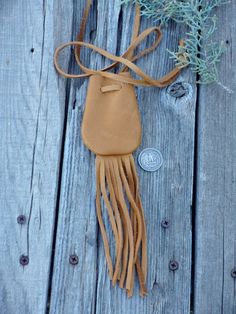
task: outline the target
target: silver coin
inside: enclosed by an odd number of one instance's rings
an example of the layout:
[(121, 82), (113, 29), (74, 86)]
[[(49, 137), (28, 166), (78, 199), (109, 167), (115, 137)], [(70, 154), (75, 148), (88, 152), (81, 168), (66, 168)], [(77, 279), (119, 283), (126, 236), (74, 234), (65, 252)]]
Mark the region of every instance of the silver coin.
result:
[(146, 148), (140, 152), (138, 159), (138, 162), (141, 168), (146, 171), (152, 172), (157, 170), (161, 167), (163, 162), (163, 158), (161, 152), (158, 150), (154, 148)]

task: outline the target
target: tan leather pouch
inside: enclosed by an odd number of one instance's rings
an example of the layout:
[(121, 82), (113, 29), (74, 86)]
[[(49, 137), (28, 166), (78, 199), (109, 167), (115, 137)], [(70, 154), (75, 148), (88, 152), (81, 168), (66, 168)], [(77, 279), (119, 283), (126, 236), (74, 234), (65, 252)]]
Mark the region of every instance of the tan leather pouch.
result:
[[(115, 81), (115, 80), (103, 77), (99, 75), (94, 75), (90, 77), (81, 131), (84, 143), (90, 150), (99, 155), (123, 155), (131, 153), (140, 145), (141, 139), (141, 130), (140, 117), (134, 87), (130, 84)], [(125, 71), (122, 75), (130, 77), (130, 73)]]
[[(133, 293), (134, 279), (134, 268), (136, 264), (140, 285), (140, 295), (146, 295), (146, 289), (145, 285), (147, 264), (146, 255), (146, 233), (143, 210), (138, 188), (138, 181), (133, 158), (131, 153), (140, 145), (141, 139), (141, 128), (140, 117), (134, 87), (133, 85), (95, 74), (90, 77), (81, 131), (84, 144), (97, 155), (96, 160), (96, 167), (97, 187), (96, 202), (97, 214), (103, 239), (110, 277), (114, 286), (119, 280), (119, 286), (126, 289), (130, 297)], [(114, 267), (111, 259), (109, 243), (102, 216), (101, 197), (103, 197), (108, 213), (116, 244), (115, 264)], [(131, 77), (129, 72), (122, 72), (120, 75), (127, 78)], [(142, 258), (139, 262), (138, 253), (142, 247)], [(130, 217), (129, 209), (129, 205), (132, 213)], [(128, 197), (128, 202), (124, 199)]]
[[(79, 78), (90, 77), (81, 131), (84, 144), (96, 154), (96, 204), (97, 216), (104, 245), (104, 249), (110, 278), (114, 287), (118, 281), (120, 287), (126, 289), (128, 296), (132, 297), (135, 281), (135, 273), (137, 273), (140, 289), (140, 296), (147, 295), (146, 283), (147, 279), (147, 237), (145, 220), (139, 188), (139, 182), (135, 164), (132, 154), (141, 143), (141, 128), (140, 117), (135, 93), (134, 86), (150, 86), (163, 87), (168, 85), (178, 76), (180, 69), (176, 67), (166, 75), (158, 79), (153, 79), (134, 64), (136, 60), (152, 51), (159, 45), (162, 35), (159, 27), (148, 28), (139, 35), (140, 9), (137, 4), (132, 38), (130, 46), (121, 56), (114, 55), (92, 44), (83, 42), (85, 27), (92, 1), (88, 0), (83, 16), (80, 30), (76, 41), (66, 43), (55, 49), (54, 62), (57, 72), (67, 78)], [(105, 68), (98, 70), (94, 70), (85, 66), (80, 59), (80, 47), (86, 47), (95, 51), (113, 62)], [(75, 46), (75, 59), (83, 74), (66, 73), (59, 65), (58, 58), (60, 51), (71, 45)], [(152, 45), (135, 55), (135, 48), (147, 37), (154, 32), (157, 36)], [(105, 212), (107, 212), (116, 246), (110, 244), (109, 234), (103, 221)], [(109, 72), (119, 64), (123, 66), (118, 73)], [(138, 75), (139, 79), (132, 78), (129, 69)], [(180, 41), (180, 45), (185, 44)]]

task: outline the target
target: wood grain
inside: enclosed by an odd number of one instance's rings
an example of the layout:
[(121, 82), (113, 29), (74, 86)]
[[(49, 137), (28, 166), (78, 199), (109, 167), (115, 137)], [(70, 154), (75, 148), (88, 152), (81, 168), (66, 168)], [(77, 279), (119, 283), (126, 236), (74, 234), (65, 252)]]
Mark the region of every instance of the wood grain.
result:
[[(94, 169), (95, 157), (83, 145), (80, 134), (80, 129), (86, 92), (87, 81), (73, 81), (71, 85), (68, 114), (58, 221), (50, 313), (84, 313), (163, 313), (190, 314), (191, 266), (191, 218), (195, 114), (196, 90), (193, 77), (189, 70), (184, 70), (177, 82), (184, 82), (187, 89), (186, 94), (179, 98), (171, 96), (170, 89), (138, 88), (137, 95), (142, 116), (143, 132), (143, 141), (139, 150), (148, 147), (154, 147), (160, 150), (164, 159), (163, 167), (155, 173), (147, 173), (138, 168), (148, 232), (148, 252), (149, 260), (148, 283), (148, 298), (140, 298), (136, 286), (134, 298), (128, 299), (124, 291), (117, 287), (112, 288), (108, 275), (100, 233), (98, 229), (95, 210), (95, 173)], [(86, 40), (91, 40), (97, 45), (113, 53), (122, 53), (130, 42), (134, 11), (133, 7), (120, 8), (119, 0), (105, 1), (101, 0), (93, 5), (90, 21), (87, 26)], [(165, 48), (175, 49), (180, 35), (179, 29), (174, 24), (164, 31), (164, 39), (157, 51), (138, 61), (138, 65), (154, 77), (161, 76), (173, 67)], [(76, 1), (74, 5), (74, 37), (79, 28), (80, 17), (85, 1)], [(108, 61), (93, 53), (89, 56), (84, 56), (86, 61), (91, 67), (98, 68)], [(69, 265), (69, 257), (72, 253), (78, 255), (79, 263), (75, 266)], [(169, 270), (169, 262), (174, 259), (179, 263), (179, 269), (174, 272)], [(152, 21), (142, 18), (141, 29), (154, 25)], [(165, 218), (170, 219), (170, 226), (167, 230), (161, 227), (161, 221)], [(141, 48), (150, 43), (150, 38)], [(90, 23), (96, 19), (96, 26)], [(110, 230), (109, 224), (106, 219), (106, 226)], [(112, 233), (108, 234), (112, 240)]]
[[(54, 50), (58, 43), (70, 38), (72, 21), (70, 6), (67, 1), (2, 1), (0, 5), (0, 20), (1, 24), (0, 35), (1, 44), (0, 55), (0, 158), (0, 207), (1, 211), (0, 242), (0, 253), (1, 257), (0, 270), (0, 314), (35, 313), (40, 314), (45, 312), (46, 308), (50, 270), (55, 211), (57, 195), (57, 186), (60, 155), (61, 137), (63, 127), (65, 95), (65, 84), (62, 80), (58, 81), (58, 77), (54, 70), (52, 59)], [(23, 267), (18, 261), (22, 254), (29, 257), (29, 264)], [(26, 223), (22, 225), (17, 223), (18, 215), (26, 215)], [(57, 16), (62, 16), (62, 12), (67, 15), (67, 19), (59, 22)]]
[[(236, 313), (235, 279), (231, 277), (231, 271), (236, 265), (236, 219), (235, 215), (236, 199), (236, 136), (236, 75), (235, 71), (236, 45), (234, 38), (236, 26), (235, 18), (236, 6), (235, 1), (230, 4), (222, 7), (218, 12), (220, 26), (215, 36), (216, 41), (223, 41), (226, 47), (219, 69), (219, 84), (207, 86), (200, 86), (199, 96), (198, 133), (197, 153), (198, 159), (196, 172), (197, 178), (196, 203), (196, 232), (195, 265), (195, 287), (194, 291), (195, 299), (194, 313), (201, 314), (205, 313), (214, 314), (218, 313), (225, 314), (231, 314)], [(222, 88), (221, 84), (227, 88)]]
[[(77, 313), (116, 314), (146, 313), (175, 314), (190, 314), (191, 293), (193, 297), (193, 310), (195, 314), (236, 314), (235, 281), (230, 272), (236, 267), (236, 222), (234, 209), (236, 205), (236, 162), (235, 57), (236, 45), (234, 41), (236, 4), (232, 3), (218, 11), (220, 29), (215, 36), (216, 40), (226, 42), (226, 51), (220, 66), (220, 83), (208, 86), (198, 86), (198, 96), (194, 76), (189, 70), (184, 70), (177, 79), (178, 85), (173, 84), (166, 89), (136, 88), (142, 118), (143, 134), (142, 144), (135, 154), (135, 161), (143, 148), (152, 147), (160, 149), (164, 160), (162, 167), (155, 173), (146, 173), (137, 164), (148, 232), (148, 296), (144, 298), (139, 297), (137, 280), (133, 299), (128, 299), (124, 291), (111, 285), (104, 256), (104, 251), (95, 211), (95, 157), (82, 143), (80, 131), (88, 80), (65, 80), (54, 71), (52, 56), (57, 45), (76, 38), (86, 0), (33, 1), (17, 0), (0, 2), (0, 83), (0, 207), (1, 213), (0, 236), (0, 314), (32, 313), (71, 314)], [(99, 0), (94, 2), (87, 26), (85, 40), (118, 55), (124, 51), (130, 42), (135, 7), (121, 7), (119, 0)], [(165, 48), (176, 49), (178, 40), (185, 32), (172, 23), (165, 29), (162, 43), (156, 51), (136, 62), (142, 69), (154, 77), (162, 76), (173, 67)], [(82, 48), (82, 61), (95, 69), (110, 63), (95, 53)], [(60, 58), (60, 63), (66, 70), (78, 72), (71, 51), (67, 49)], [(195, 186), (193, 195), (193, 187), (195, 120), (197, 125), (195, 159)], [(114, 251), (114, 240), (106, 215), (104, 215), (106, 225)], [(69, 260), (71, 254), (79, 255), (78, 265), (70, 265)], [(153, 21), (142, 18), (141, 29), (154, 25)], [(196, 221), (193, 237), (195, 244), (192, 262), (192, 224), (196, 214)], [(19, 261), (21, 255), (29, 256), (29, 264), (23, 267)], [(170, 271), (169, 264), (171, 260), (177, 261), (179, 268), (175, 271)], [(21, 225), (16, 222), (19, 215), (25, 215), (26, 223)], [(169, 220), (169, 228), (163, 228), (160, 223), (164, 219)], [(151, 43), (150, 37), (138, 50), (142, 49)], [(194, 268), (194, 276), (191, 278), (191, 262)], [(195, 107), (197, 97), (197, 118), (195, 119)], [(192, 198), (195, 211), (192, 218)], [(191, 280), (195, 283), (191, 291)], [(61, 174), (60, 160), (63, 164)]]

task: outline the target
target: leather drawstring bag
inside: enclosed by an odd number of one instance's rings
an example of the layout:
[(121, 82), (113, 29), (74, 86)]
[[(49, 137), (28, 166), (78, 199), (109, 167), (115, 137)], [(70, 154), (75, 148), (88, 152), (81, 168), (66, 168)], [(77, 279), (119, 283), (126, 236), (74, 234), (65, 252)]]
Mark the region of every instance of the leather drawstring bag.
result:
[[(55, 52), (54, 61), (57, 71), (66, 78), (75, 78), (90, 77), (89, 82), (81, 130), (83, 142), (96, 156), (96, 207), (98, 220), (104, 245), (106, 259), (110, 278), (114, 286), (119, 280), (119, 286), (126, 289), (129, 297), (133, 295), (135, 269), (137, 273), (140, 287), (140, 295), (144, 296), (147, 292), (146, 288), (147, 268), (147, 245), (146, 228), (142, 204), (140, 196), (138, 179), (134, 159), (132, 154), (141, 143), (141, 128), (140, 117), (134, 87), (138, 85), (164, 87), (174, 80), (181, 69), (175, 68), (165, 76), (155, 81), (132, 62), (155, 49), (161, 40), (161, 32), (159, 27), (148, 28), (139, 35), (140, 11), (137, 5), (131, 44), (122, 56), (118, 57), (106, 51), (91, 44), (83, 42), (85, 27), (92, 0), (89, 0), (85, 9), (77, 41), (69, 42), (57, 48)], [(111, 65), (100, 70), (93, 70), (83, 65), (80, 59), (80, 47), (90, 48), (113, 61)], [(84, 73), (78, 75), (65, 73), (58, 63), (58, 56), (61, 50), (71, 45), (76, 47), (75, 56), (77, 64)], [(101, 201), (101, 197), (103, 198), (115, 240), (115, 260), (113, 265), (108, 238), (103, 219)], [(134, 50), (150, 33), (156, 33), (156, 38), (152, 46), (134, 56)], [(116, 74), (108, 71), (119, 64), (123, 64), (122, 69)], [(129, 69), (134, 72), (142, 79), (134, 79), (131, 75)]]

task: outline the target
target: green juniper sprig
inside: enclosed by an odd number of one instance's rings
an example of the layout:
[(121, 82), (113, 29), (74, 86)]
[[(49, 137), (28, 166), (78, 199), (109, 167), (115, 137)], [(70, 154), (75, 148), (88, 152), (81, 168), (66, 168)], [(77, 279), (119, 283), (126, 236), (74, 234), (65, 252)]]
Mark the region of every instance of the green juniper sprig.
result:
[(178, 52), (168, 51), (178, 67), (186, 67), (186, 58), (183, 58), (183, 54), (187, 57), (188, 63), (193, 72), (197, 73), (199, 78), (198, 83), (210, 83), (218, 81), (218, 76), (217, 65), (224, 50), (223, 42), (219, 43), (212, 41), (211, 36), (216, 31), (217, 17), (213, 12), (216, 7), (229, 2), (224, 0), (142, 0), (121, 0), (123, 4), (131, 2), (140, 4), (142, 14), (153, 19), (161, 25), (166, 25), (170, 20), (174, 20), (177, 23), (181, 23), (187, 26), (188, 30), (186, 34), (185, 43), (184, 47), (180, 46)]

